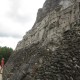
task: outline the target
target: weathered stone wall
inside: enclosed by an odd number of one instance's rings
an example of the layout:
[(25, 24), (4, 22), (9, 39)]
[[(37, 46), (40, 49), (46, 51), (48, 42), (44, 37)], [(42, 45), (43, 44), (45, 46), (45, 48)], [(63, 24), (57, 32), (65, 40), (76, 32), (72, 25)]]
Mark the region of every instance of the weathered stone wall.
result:
[[(67, 8), (59, 7), (61, 6), (57, 4), (56, 3), (54, 4), (59, 6), (54, 6), (55, 8), (50, 7), (50, 3), (52, 5), (54, 1), (58, 1), (61, 5), (60, 1), (63, 1), (61, 0), (46, 0), (45, 4), (44, 5), (42, 10), (41, 8), (39, 13), (38, 13), (39, 17), (37, 18), (40, 20), (36, 21), (36, 22), (31, 30), (27, 32), (25, 36), (24, 36), (22, 41), (19, 42), (16, 48), (16, 49), (9, 59), (7, 63), (4, 68), (3, 75), (3, 80), (80, 80), (80, 17), (80, 3), (76, 2), (74, 4), (70, 4)], [(39, 18), (44, 12), (46, 13), (44, 17), (43, 15), (41, 18)], [(51, 9), (51, 11), (49, 13), (47, 9), (52, 8)], [(52, 4), (48, 1), (53, 1)], [(69, 0), (72, 1), (74, 0)], [(47, 5), (47, 8), (46, 7)], [(39, 14), (40, 13), (40, 16)]]
[(61, 10), (58, 10), (58, 7), (57, 7), (52, 11), (47, 14), (46, 17), (43, 18), (43, 20), (35, 24), (35, 26), (28, 32), (26, 34), (23, 38), (23, 40), (19, 42), (16, 48), (16, 50), (23, 48), (31, 44), (39, 42), (42, 40), (42, 43), (46, 45), (46, 44), (52, 40), (53, 40), (55, 44), (56, 42), (58, 46), (59, 44), (58, 40), (61, 39), (61, 36), (63, 32), (69, 29), (70, 29), (70, 25), (75, 22), (75, 21), (79, 19), (79, 14), (78, 16), (79, 12), (79, 4), (77, 3), (75, 4), (70, 6), (65, 9)]
[(74, 27), (70, 27), (72, 28), (66, 31), (62, 34), (63, 39), (60, 42), (60, 44), (58, 48), (57, 47), (55, 51), (53, 51), (47, 48), (47, 46), (43, 46), (43, 48), (40, 43), (34, 44), (32, 44), (32, 45), (19, 50), (14, 52), (14, 54), (12, 55), (7, 63), (4, 68), (3, 75), (3, 80), (80, 80), (80, 22), (78, 25), (77, 23)]

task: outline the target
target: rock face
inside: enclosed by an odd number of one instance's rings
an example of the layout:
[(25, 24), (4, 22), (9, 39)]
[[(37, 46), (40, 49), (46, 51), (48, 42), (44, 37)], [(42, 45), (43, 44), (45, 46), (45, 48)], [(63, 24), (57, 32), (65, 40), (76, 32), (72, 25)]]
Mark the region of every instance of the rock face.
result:
[(26, 33), (27, 34), (23, 37), (22, 41), (19, 42), (13, 55), (12, 54), (4, 68), (3, 75), (3, 80), (80, 80), (80, 3), (75, 0), (46, 0), (43, 6), (43, 8), (39, 9), (36, 21), (32, 29)]
[[(72, 7), (71, 4), (72, 4), (71, 1), (72, 0), (67, 0), (69, 1), (65, 0), (64, 1), (62, 0), (46, 0), (46, 2), (44, 4), (42, 9), (39, 9), (38, 14), (36, 15), (38, 15), (35, 23), (32, 29), (26, 33), (26, 34), (23, 38), (23, 40), (19, 42), (16, 48), (16, 50), (23, 48), (32, 44), (35, 43), (42, 41), (43, 45), (49, 44), (47, 43), (51, 41), (49, 40), (53, 40), (55, 44), (56, 43), (58, 46), (58, 40), (60, 40), (56, 38), (61, 38), (61, 34), (63, 31), (68, 29), (71, 27), (69, 27), (71, 23), (75, 22), (75, 18), (77, 18), (79, 17), (75, 15), (78, 15), (78, 10), (77, 5), (75, 10), (74, 7), (76, 7), (72, 5)], [(68, 5), (66, 6), (65, 6), (66, 4)], [(70, 3), (68, 4), (66, 3)], [(66, 8), (67, 7), (69, 8)], [(64, 27), (64, 30), (63, 29)]]

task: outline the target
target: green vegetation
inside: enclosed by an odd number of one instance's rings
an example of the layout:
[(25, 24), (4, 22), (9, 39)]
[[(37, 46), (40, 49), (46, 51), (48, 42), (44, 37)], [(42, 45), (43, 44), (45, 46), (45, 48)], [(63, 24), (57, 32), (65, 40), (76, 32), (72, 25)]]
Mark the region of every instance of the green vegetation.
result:
[[(3, 57), (5, 61), (5, 63), (6, 63), (13, 51), (13, 49), (8, 47), (0, 47), (0, 62)], [(0, 63), (1, 65), (1, 61)]]

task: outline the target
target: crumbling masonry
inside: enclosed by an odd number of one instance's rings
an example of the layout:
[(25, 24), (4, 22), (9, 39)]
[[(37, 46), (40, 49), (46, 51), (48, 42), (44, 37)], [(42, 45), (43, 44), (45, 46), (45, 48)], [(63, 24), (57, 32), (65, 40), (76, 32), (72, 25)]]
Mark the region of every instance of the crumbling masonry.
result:
[[(18, 44), (15, 51), (14, 52), (9, 59), (7, 63), (4, 68), (3, 79), (4, 80), (80, 80), (80, 2), (79, 4), (78, 0), (65, 0), (65, 1), (61, 0), (46, 0), (46, 1), (43, 6), (43, 8), (39, 9), (38, 12), (36, 21), (32, 29), (26, 33), (26, 34), (23, 38)], [(66, 2), (67, 1), (68, 4), (66, 4)], [(64, 4), (61, 3), (63, 2)]]

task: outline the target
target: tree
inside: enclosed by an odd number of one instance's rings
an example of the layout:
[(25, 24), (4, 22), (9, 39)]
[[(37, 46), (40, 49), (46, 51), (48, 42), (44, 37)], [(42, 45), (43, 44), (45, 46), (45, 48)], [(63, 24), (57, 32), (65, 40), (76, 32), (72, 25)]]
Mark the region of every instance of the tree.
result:
[(13, 49), (5, 46), (6, 47), (0, 47), (0, 62), (3, 57), (5, 61), (5, 63), (6, 63), (13, 51)]

